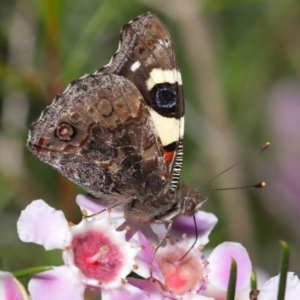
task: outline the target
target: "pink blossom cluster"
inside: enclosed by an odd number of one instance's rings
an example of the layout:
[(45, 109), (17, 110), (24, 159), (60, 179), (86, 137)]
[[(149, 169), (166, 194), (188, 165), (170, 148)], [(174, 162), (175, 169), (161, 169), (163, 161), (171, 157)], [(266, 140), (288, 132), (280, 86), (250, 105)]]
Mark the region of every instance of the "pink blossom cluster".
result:
[[(28, 290), (32, 300), (63, 300), (68, 299), (83, 300), (86, 288), (99, 293), (99, 299), (107, 300), (124, 299), (201, 299), (220, 299), (215, 292), (209, 293), (212, 286), (215, 290), (226, 291), (228, 283), (232, 257), (237, 263), (237, 276), (236, 289), (241, 290), (249, 285), (252, 268), (250, 259), (246, 250), (241, 244), (230, 242), (224, 242), (218, 246), (206, 257), (203, 252), (208, 241), (209, 234), (217, 223), (217, 219), (213, 214), (200, 211), (195, 214), (198, 231), (198, 237), (197, 242), (188, 255), (184, 256), (195, 240), (193, 219), (185, 216), (178, 217), (175, 221), (171, 236), (167, 240), (166, 245), (160, 247), (156, 253), (152, 265), (151, 260), (156, 244), (164, 234), (166, 229), (164, 225), (152, 225), (130, 224), (123, 217), (122, 213), (114, 210), (107, 210), (92, 217), (85, 218), (78, 224), (69, 223), (62, 212), (56, 210), (48, 205), (42, 200), (35, 200), (22, 213), (17, 223), (18, 233), (21, 240), (25, 242), (32, 242), (43, 246), (46, 250), (61, 249), (63, 265), (54, 267), (50, 270), (34, 275), (29, 282)], [(10, 300), (28, 299), (27, 295), (10, 273), (0, 271), (0, 298)], [(75, 200), (86, 215), (91, 215), (104, 209), (97, 202), (90, 198), (80, 195)], [(275, 277), (264, 284), (258, 300), (276, 299), (271, 295), (276, 293), (279, 278)], [(296, 299), (293, 295), (300, 295), (300, 280), (290, 272), (288, 278), (287, 300)], [(150, 266), (152, 270), (152, 278), (150, 274)]]

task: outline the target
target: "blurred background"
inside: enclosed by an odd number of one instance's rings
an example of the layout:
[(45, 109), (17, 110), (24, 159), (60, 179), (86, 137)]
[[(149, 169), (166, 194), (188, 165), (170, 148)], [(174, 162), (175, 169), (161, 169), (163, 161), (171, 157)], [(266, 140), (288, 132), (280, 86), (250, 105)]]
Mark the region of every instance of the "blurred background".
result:
[(61, 265), (61, 251), (45, 252), (41, 246), (24, 244), (19, 241), (16, 231), (16, 222), (21, 212), (32, 200), (41, 198), (57, 209), (62, 209), (70, 221), (77, 222), (81, 219), (79, 210), (75, 203), (75, 196), (83, 191), (28, 153), (26, 146), (29, 125), (39, 117), (44, 107), (73, 80), (98, 69), (107, 63), (116, 50), (121, 26), (140, 14), (150, 11), (158, 15), (170, 31), (177, 53), (182, 73), (186, 103), (186, 117), (185, 148), (182, 181), (192, 188), (197, 187), (235, 162), (249, 154), (269, 140), (272, 148), (236, 167), (207, 185), (202, 190), (249, 185), (263, 181), (267, 181), (267, 188), (259, 190), (252, 189), (209, 193), (209, 199), (203, 209), (216, 215), (220, 220), (210, 236), (211, 240), (208, 246), (212, 248), (224, 241), (241, 242), (247, 249), (254, 266), (264, 270), (271, 276), (278, 274), (280, 251), (279, 240), (286, 240), (291, 248), (290, 270), (300, 274), (300, 47), (300, 3), (295, 0), (245, 0), (211, 1), (191, 0), (138, 1), (122, 0), (89, 0), (85, 1), (57, 0), (1, 0), (0, 7), (0, 238), (4, 269), (10, 271), (38, 265)]

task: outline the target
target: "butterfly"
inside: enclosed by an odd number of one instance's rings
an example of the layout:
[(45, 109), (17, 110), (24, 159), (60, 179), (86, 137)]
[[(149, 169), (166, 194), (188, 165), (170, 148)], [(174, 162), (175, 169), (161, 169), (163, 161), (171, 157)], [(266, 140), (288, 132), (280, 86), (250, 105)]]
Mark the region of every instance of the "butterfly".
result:
[(91, 75), (86, 75), (70, 83), (63, 93), (55, 97), (51, 105), (46, 107), (39, 119), (31, 125), (27, 144), (30, 152), (46, 163), (55, 168), (69, 179), (82, 187), (109, 207), (116, 207), (124, 211), (124, 217), (137, 222), (169, 224), (166, 235), (170, 231), (174, 218), (179, 215), (193, 215), (202, 205), (204, 198), (197, 192), (179, 184), (183, 155), (184, 113), (184, 101), (182, 79), (170, 34), (159, 18), (151, 13), (146, 13), (125, 24), (121, 30), (119, 47), (108, 64)]

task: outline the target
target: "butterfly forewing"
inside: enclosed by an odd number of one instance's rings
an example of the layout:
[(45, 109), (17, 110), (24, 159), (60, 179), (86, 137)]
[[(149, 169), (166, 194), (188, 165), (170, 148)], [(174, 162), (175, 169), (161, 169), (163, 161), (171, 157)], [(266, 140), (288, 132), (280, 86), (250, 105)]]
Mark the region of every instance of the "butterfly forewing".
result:
[(143, 96), (148, 106), (154, 125), (164, 147), (166, 154), (167, 163), (169, 164), (169, 172), (174, 175), (173, 189), (175, 190), (179, 179), (181, 168), (183, 149), (184, 111), (184, 107), (182, 83), (181, 75), (171, 38), (168, 31), (160, 20), (154, 14), (148, 13), (137, 18), (124, 26), (121, 32), (119, 48), (109, 64), (98, 71), (119, 74), (127, 78), (136, 85)]

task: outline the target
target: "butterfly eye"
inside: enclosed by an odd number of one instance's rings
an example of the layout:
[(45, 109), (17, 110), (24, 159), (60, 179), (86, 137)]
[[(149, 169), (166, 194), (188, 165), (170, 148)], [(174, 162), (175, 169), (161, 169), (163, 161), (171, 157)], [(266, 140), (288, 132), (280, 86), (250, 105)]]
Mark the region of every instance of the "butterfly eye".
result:
[(191, 215), (198, 211), (202, 205), (207, 199), (206, 197), (202, 197), (200, 194), (196, 193), (193, 192), (189, 194), (185, 197), (184, 202), (182, 213), (186, 215)]
[(63, 141), (67, 141), (71, 140), (71, 139), (75, 134), (75, 128), (69, 124), (65, 123), (61, 123), (56, 129), (56, 131), (55, 133), (57, 138)]
[(193, 199), (193, 198), (188, 197), (190, 198), (188, 198), (186, 199), (184, 205), (184, 211), (183, 213), (187, 215), (190, 215), (194, 213), (195, 209), (195, 203)]

